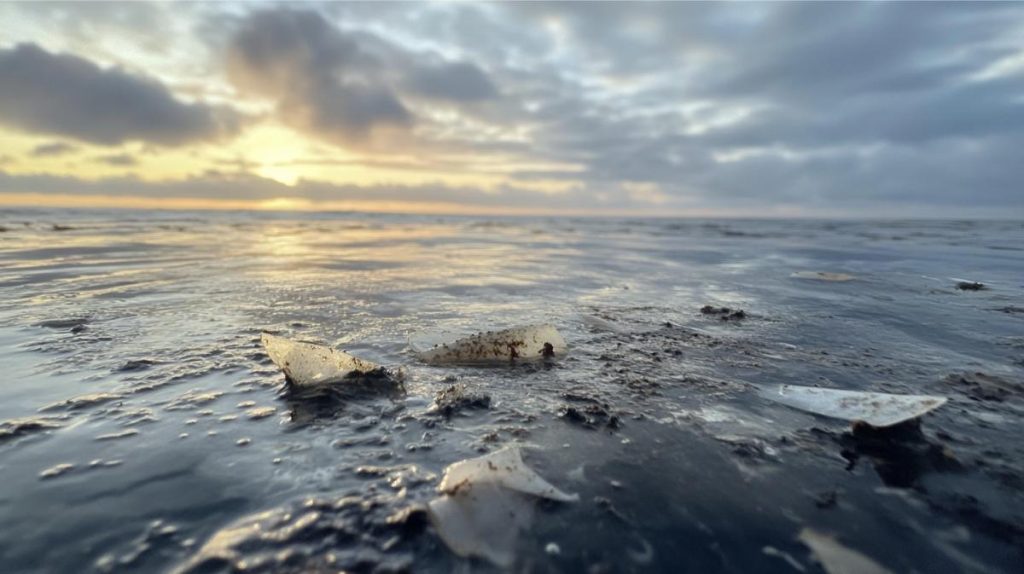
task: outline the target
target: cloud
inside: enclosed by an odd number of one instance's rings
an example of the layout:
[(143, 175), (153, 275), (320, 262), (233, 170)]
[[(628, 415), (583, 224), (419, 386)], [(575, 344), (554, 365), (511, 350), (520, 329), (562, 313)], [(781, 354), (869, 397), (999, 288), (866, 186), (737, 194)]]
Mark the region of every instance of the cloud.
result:
[(226, 59), (228, 79), (240, 90), (264, 96), (276, 101), (279, 114), (286, 123), (303, 131), (343, 144), (365, 141), (380, 126), (409, 126), (413, 117), (388, 84), (372, 74), (372, 58), (361, 50), (356, 40), (343, 34), (317, 13), (306, 11), (278, 10), (256, 13), (247, 18), (228, 46)]
[(57, 194), (66, 195), (244, 201), (266, 201), (281, 198), (297, 199), (315, 204), (348, 203), (378, 205), (382, 203), (394, 203), (406, 205), (445, 205), (454, 210), (524, 209), (535, 212), (547, 212), (551, 210), (594, 210), (650, 207), (654, 204), (645, 201), (633, 202), (616, 197), (600, 200), (594, 198), (589, 190), (571, 189), (564, 193), (552, 194), (514, 185), (502, 186), (486, 191), (473, 187), (462, 187), (439, 184), (404, 185), (392, 184), (365, 185), (339, 184), (314, 180), (301, 180), (293, 186), (287, 186), (276, 181), (247, 173), (213, 171), (177, 180), (147, 181), (131, 175), (87, 180), (74, 177), (48, 174), (14, 174), (0, 170), (0, 194)]
[(95, 161), (111, 166), (120, 167), (134, 166), (138, 163), (135, 157), (129, 154), (122, 153), (120, 154), (113, 154), (96, 156)]
[(499, 94), (496, 86), (480, 67), (467, 61), (452, 61), (434, 54), (413, 52), (370, 32), (344, 31), (319, 13), (311, 10), (277, 9), (257, 12), (245, 17), (226, 48), (226, 75), (233, 85), (243, 93), (259, 95), (275, 102), (278, 115), (285, 123), (301, 131), (344, 146), (359, 146), (371, 143), (378, 130), (397, 129), (407, 133), (419, 119), (408, 101), (419, 97), (459, 105), (495, 98)]
[[(503, 174), (519, 192), (555, 180), (576, 190), (561, 199), (633, 209), (655, 200), (662, 209), (716, 208), (760, 212), (784, 209), (911, 215), (940, 209), (953, 216), (976, 209), (1007, 213), (1023, 207), (1019, 185), (1024, 169), (1024, 53), (1019, 40), (1024, 24), (1024, 6), (1012, 3), (850, 3), (830, 5), (807, 3), (721, 4), (671, 3), (604, 3), (593, 5), (550, 3), (330, 3), (268, 9), (245, 4), (198, 5), (193, 11), (166, 11), (178, 30), (192, 29), (213, 60), (162, 76), (180, 92), (181, 79), (234, 90), (238, 100), (269, 102), (275, 120), (318, 140), (366, 153), (342, 154), (316, 143), (291, 155), (385, 170), (412, 166), (418, 174)], [(461, 190), (423, 185), (415, 191), (470, 203), (509, 202), (512, 193)], [(354, 170), (320, 166), (315, 172), (344, 174)], [(214, 75), (195, 79), (194, 69), (215, 70)], [(312, 193), (312, 183), (282, 191)], [(364, 193), (405, 194), (375, 186)], [(208, 189), (222, 193), (227, 180)], [(297, 164), (293, 173), (313, 173)], [(102, 28), (116, 37), (115, 24)], [(179, 54), (167, 62), (190, 59)]]
[(412, 71), (407, 80), (406, 85), (411, 92), (430, 98), (458, 102), (472, 102), (492, 99), (498, 96), (498, 90), (487, 75), (476, 65), (466, 62), (455, 62), (423, 67)]
[(33, 44), (20, 44), (12, 48), (0, 49), (0, 99), (0, 123), (33, 133), (60, 135), (100, 145), (116, 145), (130, 140), (169, 146), (214, 139), (237, 132), (240, 118), (228, 109), (178, 101), (164, 85), (153, 79), (131, 74), (118, 68), (102, 68), (88, 60), (70, 54), (52, 54)]
[(1021, 208), (1023, 200), (1017, 182), (1024, 173), (1024, 73), (1024, 52), (1018, 40), (1024, 17), (1021, 5), (851, 3), (833, 6), (808, 4), (726, 5), (660, 4), (604, 4), (594, 9), (565, 3), (503, 4), (503, 18), (525, 28), (548, 28), (556, 41), (537, 54), (529, 76), (512, 76), (508, 70), (495, 72), (505, 94), (530, 93), (531, 106), (515, 112), (531, 118), (533, 146), (548, 156), (585, 163), (584, 185), (629, 180), (656, 182), (661, 192), (691, 205), (714, 204), (737, 209), (754, 206), (800, 205), (822, 211), (851, 207), (898, 205), (901, 215), (915, 215), (915, 206), (940, 207), (955, 215), (957, 208)]
[(50, 157), (63, 155), (75, 151), (78, 147), (65, 142), (52, 142), (48, 143), (40, 144), (31, 149), (30, 155), (34, 157)]

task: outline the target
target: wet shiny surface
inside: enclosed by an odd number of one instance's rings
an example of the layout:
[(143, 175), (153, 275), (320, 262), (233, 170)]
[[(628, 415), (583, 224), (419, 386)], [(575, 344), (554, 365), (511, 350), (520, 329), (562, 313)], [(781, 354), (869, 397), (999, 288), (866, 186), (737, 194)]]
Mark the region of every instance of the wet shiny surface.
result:
[[(490, 568), (486, 563), (455, 558), (422, 521), (387, 518), (431, 499), (445, 465), (511, 444), (524, 445), (527, 462), (556, 487), (581, 494), (580, 503), (542, 505), (519, 553), (516, 570), (752, 572), (821, 571), (797, 536), (805, 525), (828, 533), (894, 571), (1014, 572), (1024, 546), (1024, 449), (1019, 442), (1024, 398), (1024, 226), (1019, 222), (830, 222), (445, 218), (418, 216), (311, 215), (7, 210), (0, 213), (0, 422), (0, 559), (8, 571), (47, 572), (252, 569), (261, 571)], [(760, 399), (757, 388), (778, 383), (947, 396), (951, 402), (923, 419), (922, 434), (893, 448), (853, 436), (845, 425)], [(258, 340), (262, 330), (345, 349), (358, 357), (404, 371), (406, 395), (334, 401), (289, 396)], [(417, 363), (411, 341), (547, 321), (564, 334), (572, 354), (553, 366), (433, 367)], [(434, 396), (455, 382), (491, 398), (488, 406), (432, 410)], [(984, 371), (1008, 390), (997, 399), (949, 376)], [(704, 305), (745, 309), (746, 319), (725, 321), (699, 312)], [(791, 276), (802, 271), (850, 274), (851, 281), (833, 282)], [(981, 281), (987, 290), (959, 291), (960, 280)], [(231, 530), (236, 521), (260, 526)]]

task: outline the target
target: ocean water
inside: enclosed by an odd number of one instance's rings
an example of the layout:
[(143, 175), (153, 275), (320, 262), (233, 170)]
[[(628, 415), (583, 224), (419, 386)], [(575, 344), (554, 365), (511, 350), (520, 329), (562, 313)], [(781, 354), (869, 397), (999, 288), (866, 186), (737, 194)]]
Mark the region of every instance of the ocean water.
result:
[[(147, 572), (492, 571), (491, 564), (452, 555), (417, 509), (430, 500), (446, 465), (509, 445), (521, 445), (528, 464), (560, 489), (581, 495), (577, 503), (539, 504), (532, 528), (519, 536), (516, 572), (823, 572), (798, 534), (810, 527), (896, 572), (1020, 572), (1024, 534), (1024, 222), (824, 221), (522, 218), (24, 209), (0, 211), (0, 559), (4, 572)], [(293, 397), (258, 343), (261, 331), (334, 346), (403, 372), (405, 394), (330, 401)], [(863, 438), (844, 424), (764, 400), (761, 390), (781, 384), (947, 396), (951, 400), (903, 437)], [(465, 367), (420, 365), (411, 348), (420, 340), (537, 322), (557, 325), (572, 352), (551, 366)], [(457, 382), (490, 399), (490, 407), (457, 409), (448, 417), (432, 408), (436, 394)], [(703, 305), (745, 310), (746, 318), (731, 321), (699, 312)], [(793, 277), (796, 272), (840, 272), (853, 278), (840, 282)], [(958, 290), (964, 280), (984, 282), (985, 290)]]

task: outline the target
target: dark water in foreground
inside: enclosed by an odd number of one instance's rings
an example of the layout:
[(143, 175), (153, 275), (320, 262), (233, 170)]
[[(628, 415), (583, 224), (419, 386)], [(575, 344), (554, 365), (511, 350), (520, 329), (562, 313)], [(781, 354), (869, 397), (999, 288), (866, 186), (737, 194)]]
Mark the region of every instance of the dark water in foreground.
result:
[[(796, 535), (806, 526), (825, 532), (896, 572), (1020, 572), (1024, 543), (1024, 335), (1024, 226), (1019, 222), (895, 222), (881, 223), (524, 219), (7, 210), (0, 217), (0, 500), (0, 563), (4, 572), (296, 571), (490, 570), (486, 563), (455, 558), (417, 514), (398, 520), (402, 510), (429, 500), (445, 465), (509, 444), (522, 444), (529, 464), (561, 489), (581, 494), (581, 503), (540, 505), (534, 529), (521, 539), (519, 571), (822, 572)], [(389, 366), (405, 366), (407, 396), (333, 404), (292, 399), (280, 390), (284, 379), (258, 346), (261, 330), (332, 345)], [(949, 396), (951, 403), (925, 418), (921, 435), (898, 445), (856, 440), (846, 426), (759, 399), (757, 387), (782, 383)], [(559, 326), (573, 352), (552, 368), (444, 368), (417, 365), (408, 342), (433, 331), (460, 332), (546, 321)], [(491, 397), (490, 409), (464, 409), (447, 418), (429, 411), (435, 395), (454, 380)], [(698, 312), (704, 304), (745, 309), (747, 319), (725, 322)], [(856, 278), (842, 283), (791, 278), (794, 271), (840, 271)], [(980, 372), (999, 378), (992, 392), (950, 375)], [(989, 290), (958, 291), (958, 279), (982, 281)]]

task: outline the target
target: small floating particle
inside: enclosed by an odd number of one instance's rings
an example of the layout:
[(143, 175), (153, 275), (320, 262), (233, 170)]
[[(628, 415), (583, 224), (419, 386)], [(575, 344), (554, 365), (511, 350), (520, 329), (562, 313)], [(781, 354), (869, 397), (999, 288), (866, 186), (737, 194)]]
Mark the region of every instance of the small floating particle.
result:
[(732, 321), (745, 319), (747, 316), (745, 311), (741, 309), (732, 309), (728, 307), (714, 307), (710, 305), (705, 305), (700, 310), (701, 313), (705, 315), (717, 316), (723, 321)]
[(139, 431), (136, 429), (128, 429), (119, 432), (103, 434), (96, 437), (95, 440), (99, 441), (110, 440), (114, 440), (134, 436), (139, 434)]
[(810, 548), (816, 559), (820, 562), (823, 569), (829, 574), (892, 574), (891, 571), (867, 556), (855, 550), (845, 547), (831, 537), (809, 528), (804, 528), (799, 534), (798, 539)]
[(89, 468), (106, 467), (113, 467), (121, 465), (123, 461), (119, 460), (111, 460), (95, 459), (89, 462)]
[(241, 438), (236, 441), (236, 445), (239, 446), (246, 446), (250, 444), (252, 439), (248, 438)]
[(779, 550), (772, 546), (764, 546), (762, 549), (762, 553), (768, 556), (777, 557), (785, 561), (796, 570), (800, 572), (806, 572), (806, 568), (801, 563), (795, 559), (788, 553)]
[(119, 372), (134, 372), (148, 369), (157, 363), (148, 359), (138, 359), (136, 360), (129, 360), (116, 369)]
[(851, 275), (843, 273), (806, 271), (799, 271), (791, 274), (790, 277), (794, 278), (836, 282), (843, 282), (853, 280), (855, 277)]
[(549, 555), (553, 556), (557, 556), (561, 554), (561, 550), (558, 544), (553, 542), (549, 542), (545, 547), (545, 552)]
[(974, 291), (987, 290), (988, 288), (986, 285), (980, 282), (972, 281), (961, 281), (956, 284), (956, 288), (963, 291)]
[(279, 457), (272, 459), (272, 464), (276, 464), (274, 465), (280, 464), (283, 460), (283, 459)]
[(75, 410), (95, 406), (107, 402), (123, 398), (121, 395), (109, 393), (94, 393), (75, 397), (59, 402), (48, 405), (38, 410), (43, 411), (48, 411), (60, 409)]
[(225, 393), (221, 391), (203, 391), (196, 389), (191, 389), (168, 403), (164, 408), (169, 411), (178, 410), (187, 410), (211, 403), (217, 400)]
[(271, 406), (264, 407), (258, 407), (247, 410), (247, 415), (249, 419), (255, 420), (262, 419), (268, 417), (272, 415), (276, 412), (276, 408)]
[(75, 465), (70, 463), (61, 463), (40, 472), (39, 477), (44, 480), (58, 477), (71, 471), (75, 468)]

